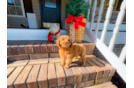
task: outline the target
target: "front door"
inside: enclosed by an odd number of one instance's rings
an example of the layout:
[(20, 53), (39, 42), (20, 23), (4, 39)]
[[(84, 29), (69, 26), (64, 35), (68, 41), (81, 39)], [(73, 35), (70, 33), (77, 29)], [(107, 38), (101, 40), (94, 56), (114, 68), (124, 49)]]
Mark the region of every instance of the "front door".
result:
[(61, 24), (61, 18), (60, 20), (61, 15), (60, 17), (61, 13), (60, 15), (61, 11), (61, 3), (60, 5), (61, 1), (59, 0), (40, 0), (40, 6), (41, 16), (41, 20), (42, 28), (46, 28), (46, 26), (44, 25), (50, 24), (54, 24), (55, 23), (60, 25), (60, 28), (61, 28), (60, 22)]

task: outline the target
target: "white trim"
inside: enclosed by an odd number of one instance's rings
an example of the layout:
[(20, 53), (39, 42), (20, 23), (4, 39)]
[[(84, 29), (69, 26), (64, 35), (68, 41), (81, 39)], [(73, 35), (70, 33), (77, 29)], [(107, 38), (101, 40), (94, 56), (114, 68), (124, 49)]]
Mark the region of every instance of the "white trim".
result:
[(111, 65), (117, 69), (117, 72), (126, 83), (126, 65), (125, 64), (120, 62), (118, 57), (112, 52), (109, 50), (109, 49), (101, 40), (94, 36), (92, 32), (90, 32), (87, 28), (85, 29), (87, 36), (88, 34), (88, 36), (95, 44), (98, 49), (102, 54), (108, 61)]
[[(7, 28), (7, 39), (10, 40), (20, 40), (27, 39), (25, 40), (30, 39), (35, 39), (36, 38), (38, 40), (43, 40), (41, 39), (47, 40), (47, 36), (43, 34), (47, 34), (48, 32), (48, 30), (44, 29), (37, 29), (30, 28), (32, 29), (17, 28)], [(116, 40), (115, 44), (126, 44), (126, 32), (119, 32), (117, 36), (117, 40)], [(109, 44), (111, 36), (112, 36), (112, 32), (107, 32), (106, 38), (104, 42), (105, 44)], [(84, 39), (83, 40), (90, 42), (92, 42), (89, 37), (88, 37), (86, 33), (84, 34)], [(66, 31), (67, 30), (62, 30), (61, 28), (61, 33), (63, 34), (67, 34)], [(100, 38), (102, 32), (100, 31), (99, 30), (97, 37)], [(37, 32), (37, 34), (35, 33), (35, 29)], [(29, 35), (26, 34), (29, 33)], [(84, 31), (86, 32), (86, 30)], [(40, 36), (39, 34), (40, 32)], [(25, 34), (22, 34), (23, 33)]]
[(23, 0), (20, 0), (21, 6), (17, 6), (22, 8), (22, 14), (24, 15), (11, 15), (7, 14), (8, 17), (25, 17), (25, 13)]
[(25, 13), (23, 0), (21, 0), (21, 5), (22, 9), (23, 17), (25, 17)]
[[(21, 29), (17, 28), (7, 28), (7, 40), (47, 40), (47, 36), (49, 32), (49, 29), (31, 29), (33, 28), (29, 29), (23, 29), (19, 28)], [(66, 30), (61, 30), (61, 34), (63, 35), (67, 35), (67, 34)]]
[[(15, 0), (13, 0), (15, 5), (15, 7), (16, 7)], [(17, 11), (16, 8), (14, 9)], [(15, 13), (17, 14), (17, 12)]]

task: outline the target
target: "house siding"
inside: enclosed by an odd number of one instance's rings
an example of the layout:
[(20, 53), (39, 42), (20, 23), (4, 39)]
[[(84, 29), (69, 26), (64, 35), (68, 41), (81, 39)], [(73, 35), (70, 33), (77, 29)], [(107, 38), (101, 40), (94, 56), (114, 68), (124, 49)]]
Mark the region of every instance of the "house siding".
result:
[(39, 0), (32, 0), (33, 13), (35, 13), (39, 21), (39, 25), (41, 29), (41, 18), (40, 13)]
[(10, 25), (8, 27), (20, 28), (21, 26), (19, 25), (24, 24), (26, 26), (28, 26), (28, 22), (26, 17), (7, 17), (7, 25)]
[(65, 9), (66, 3), (69, 3), (69, 0), (61, 0), (61, 23), (62, 29), (65, 29)]

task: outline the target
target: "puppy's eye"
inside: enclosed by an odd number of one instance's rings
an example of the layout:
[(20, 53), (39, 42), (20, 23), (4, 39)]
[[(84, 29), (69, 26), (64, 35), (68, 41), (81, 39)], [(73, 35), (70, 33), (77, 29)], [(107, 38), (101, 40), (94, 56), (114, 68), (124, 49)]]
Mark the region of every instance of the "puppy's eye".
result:
[(71, 41), (69, 40), (68, 40), (69, 42)]
[(64, 39), (61, 40), (64, 41)]

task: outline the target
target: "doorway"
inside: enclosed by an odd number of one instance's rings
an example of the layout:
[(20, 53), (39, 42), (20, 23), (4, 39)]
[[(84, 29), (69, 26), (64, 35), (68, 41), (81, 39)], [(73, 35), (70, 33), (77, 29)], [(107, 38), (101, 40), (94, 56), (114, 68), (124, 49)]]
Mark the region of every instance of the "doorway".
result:
[(40, 6), (41, 20), (41, 27), (44, 28), (48, 28), (51, 26), (49, 25), (55, 24), (59, 25), (61, 30), (61, 0), (40, 0), (40, 4), (39, 2)]

